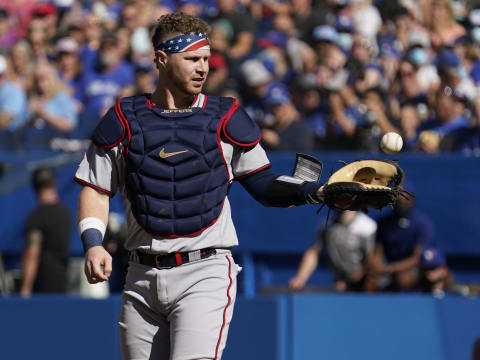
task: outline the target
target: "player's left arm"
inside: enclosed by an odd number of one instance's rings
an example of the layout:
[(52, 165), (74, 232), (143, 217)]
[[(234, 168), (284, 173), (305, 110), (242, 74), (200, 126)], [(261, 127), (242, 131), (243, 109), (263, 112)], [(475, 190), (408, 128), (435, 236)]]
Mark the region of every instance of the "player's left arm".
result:
[(240, 106), (234, 112), (230, 118), (222, 125), (223, 134), (226, 142), (230, 143), (233, 147), (232, 168), (234, 179), (239, 181), (246, 190), (258, 201), (265, 206), (286, 207), (308, 204), (315, 204), (323, 201), (322, 184), (318, 182), (310, 182), (294, 177), (275, 174), (271, 169), (271, 164), (264, 150), (259, 143), (260, 139), (260, 130), (256, 124)]
[(318, 182), (309, 182), (287, 176), (278, 176), (269, 168), (265, 168), (258, 172), (241, 179), (240, 182), (245, 189), (259, 202), (265, 206), (278, 207), (288, 207), (306, 204), (319, 204), (322, 200), (322, 184)]

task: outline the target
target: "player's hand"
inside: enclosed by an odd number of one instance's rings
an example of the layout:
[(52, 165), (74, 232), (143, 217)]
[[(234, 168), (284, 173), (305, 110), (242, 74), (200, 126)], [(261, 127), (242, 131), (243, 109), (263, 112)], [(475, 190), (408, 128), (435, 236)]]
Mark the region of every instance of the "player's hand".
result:
[(289, 282), (289, 289), (295, 291), (299, 291), (303, 289), (305, 285), (305, 281), (304, 281), (297, 276), (294, 276)]
[(107, 282), (112, 270), (112, 258), (108, 252), (101, 246), (94, 246), (88, 250), (85, 256), (85, 274), (89, 283), (93, 284), (105, 281)]
[(324, 195), (323, 191), (324, 185), (323, 185), (318, 189), (317, 194), (317, 198), (322, 202), (324, 202)]

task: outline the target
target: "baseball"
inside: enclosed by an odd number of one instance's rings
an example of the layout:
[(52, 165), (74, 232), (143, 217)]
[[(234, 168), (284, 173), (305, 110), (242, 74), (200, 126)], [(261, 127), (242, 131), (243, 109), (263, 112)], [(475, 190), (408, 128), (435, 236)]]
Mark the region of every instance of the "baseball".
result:
[(380, 146), (383, 152), (387, 154), (394, 154), (398, 152), (402, 149), (403, 143), (402, 137), (398, 134), (393, 132), (388, 132), (382, 137)]

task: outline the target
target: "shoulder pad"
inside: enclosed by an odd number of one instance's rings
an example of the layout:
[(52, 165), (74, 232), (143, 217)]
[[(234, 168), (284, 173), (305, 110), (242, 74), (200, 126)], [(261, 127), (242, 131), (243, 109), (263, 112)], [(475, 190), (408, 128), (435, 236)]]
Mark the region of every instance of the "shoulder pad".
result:
[(122, 142), (127, 135), (130, 139), (130, 132), (129, 125), (124, 115), (119, 101), (114, 107), (110, 108), (93, 131), (92, 140), (95, 145), (105, 148), (112, 148)]
[(239, 146), (254, 146), (259, 143), (261, 136), (260, 129), (254, 120), (250, 118), (246, 111), (234, 101), (230, 109), (222, 120), (222, 131), (226, 138), (232, 143)]

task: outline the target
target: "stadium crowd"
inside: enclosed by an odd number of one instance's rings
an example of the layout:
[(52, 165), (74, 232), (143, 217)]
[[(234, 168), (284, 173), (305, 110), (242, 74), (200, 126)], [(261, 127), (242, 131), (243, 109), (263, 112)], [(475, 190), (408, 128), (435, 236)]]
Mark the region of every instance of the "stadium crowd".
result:
[(249, 113), (262, 127), (264, 146), (270, 150), (323, 150), (352, 149), (378, 151), (379, 140), (383, 133), (393, 131), (403, 134), (406, 149), (431, 153), (454, 150), (477, 155), (480, 150), (480, 1), (452, 0), (139, 0), (132, 1), (96, 0), (0, 0), (0, 144), (6, 149), (27, 150), (42, 147), (69, 150), (76, 149), (75, 142), (57, 139), (87, 139), (103, 113), (120, 97), (152, 91), (156, 80), (150, 30), (160, 15), (176, 10), (203, 17), (211, 26), (210, 41), (212, 49), (209, 77), (204, 92), (208, 94), (234, 96), (244, 105)]

